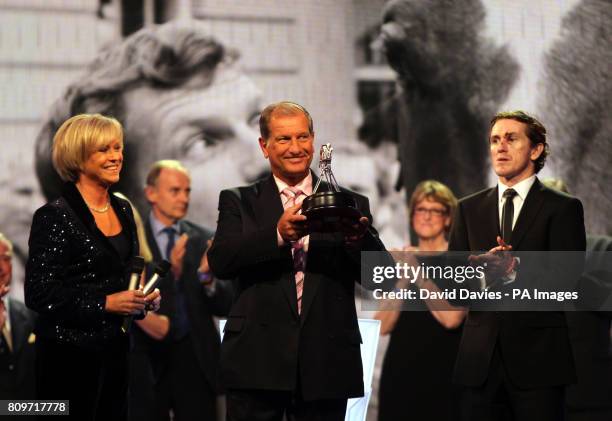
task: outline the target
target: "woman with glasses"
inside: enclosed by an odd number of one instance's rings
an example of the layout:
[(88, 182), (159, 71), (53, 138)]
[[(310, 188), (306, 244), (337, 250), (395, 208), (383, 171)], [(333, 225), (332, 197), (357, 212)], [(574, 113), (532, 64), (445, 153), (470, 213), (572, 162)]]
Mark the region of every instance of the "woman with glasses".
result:
[[(451, 382), (452, 372), (461, 333), (460, 327), (463, 317), (461, 309), (454, 310), (447, 302), (442, 306), (419, 300), (416, 311), (400, 311), (396, 308), (379, 311), (375, 317), (382, 321), (381, 334), (391, 336), (383, 364), (379, 392), (379, 421), (429, 421), (433, 420), (440, 421), (451, 420), (458, 415), (458, 392)], [(434, 180), (427, 180), (418, 184), (410, 199), (410, 224), (419, 239), (416, 247), (405, 247), (401, 257), (418, 265), (419, 253), (430, 255), (429, 259), (436, 259), (435, 252), (445, 252), (448, 247), (448, 236), (457, 199), (447, 186)], [(419, 279), (414, 284), (400, 285), (415, 290), (421, 289), (438, 290), (443, 287), (439, 282), (427, 279)]]

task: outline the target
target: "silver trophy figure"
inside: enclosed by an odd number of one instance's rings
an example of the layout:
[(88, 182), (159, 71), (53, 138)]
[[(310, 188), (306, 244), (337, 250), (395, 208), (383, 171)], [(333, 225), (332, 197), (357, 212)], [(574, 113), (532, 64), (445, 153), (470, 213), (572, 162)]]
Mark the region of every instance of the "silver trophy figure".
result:
[(333, 148), (329, 142), (321, 146), (319, 167), (320, 173), (319, 177), (313, 189), (313, 193), (305, 199), (302, 204), (302, 213), (307, 216), (308, 221), (309, 232), (331, 232), (342, 231), (342, 222), (356, 223), (359, 219), (361, 215), (356, 206), (355, 198), (349, 193), (341, 190), (332, 172), (331, 165)]

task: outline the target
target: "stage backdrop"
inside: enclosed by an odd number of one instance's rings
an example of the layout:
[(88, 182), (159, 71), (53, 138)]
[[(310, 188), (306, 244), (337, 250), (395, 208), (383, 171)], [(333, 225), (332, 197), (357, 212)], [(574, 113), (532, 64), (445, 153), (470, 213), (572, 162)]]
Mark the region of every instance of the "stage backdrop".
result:
[[(27, 240), (32, 213), (56, 192), (47, 161), (53, 129), (73, 112), (104, 111), (118, 116), (126, 127), (126, 173), (121, 187), (145, 212), (141, 189), (147, 166), (156, 158), (182, 159), (193, 172), (194, 191), (189, 219), (214, 228), (219, 190), (252, 181), (266, 172), (266, 163), (257, 148), (256, 112), (269, 102), (287, 99), (301, 103), (313, 113), (317, 143), (332, 142), (338, 153), (333, 166), (339, 183), (370, 196), (375, 222), (389, 248), (409, 243), (405, 206), (406, 195), (422, 177), (438, 178), (452, 186), (460, 196), (493, 183), (487, 156), (488, 119), (498, 110), (521, 108), (538, 115), (549, 129), (552, 156), (541, 175), (563, 177), (573, 193), (584, 200), (588, 231), (612, 235), (612, 183), (611, 60), (612, 11), (607, 0), (439, 0), (428, 1), (332, 0), (276, 0), (178, 0), (174, 2), (113, 0), (0, 0), (0, 230), (15, 242), (16, 258), (14, 295), (21, 296), (22, 264), (27, 255)], [(152, 50), (167, 60), (173, 54), (185, 54), (186, 60), (210, 53), (216, 62), (198, 76), (161, 82), (149, 74)], [(220, 130), (210, 122), (221, 121), (232, 130)]]

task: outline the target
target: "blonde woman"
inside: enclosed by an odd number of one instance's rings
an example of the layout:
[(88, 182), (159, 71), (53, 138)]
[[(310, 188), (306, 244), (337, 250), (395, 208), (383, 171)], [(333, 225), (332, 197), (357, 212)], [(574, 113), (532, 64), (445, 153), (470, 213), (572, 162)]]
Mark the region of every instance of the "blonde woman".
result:
[(35, 330), (37, 337), (37, 393), (39, 399), (70, 399), (70, 418), (80, 420), (124, 420), (127, 414), (128, 337), (120, 331), (124, 316), (139, 314), (145, 309), (159, 307), (159, 291), (146, 296), (140, 291), (127, 291), (131, 259), (140, 253), (132, 209), (128, 202), (109, 193), (109, 187), (118, 182), (123, 163), (123, 133), (119, 121), (98, 114), (73, 116), (63, 123), (54, 136), (52, 155), (54, 167), (65, 183), (60, 197), (37, 210), (33, 218), (29, 243), (29, 257), (26, 268), (25, 304), (39, 314)]

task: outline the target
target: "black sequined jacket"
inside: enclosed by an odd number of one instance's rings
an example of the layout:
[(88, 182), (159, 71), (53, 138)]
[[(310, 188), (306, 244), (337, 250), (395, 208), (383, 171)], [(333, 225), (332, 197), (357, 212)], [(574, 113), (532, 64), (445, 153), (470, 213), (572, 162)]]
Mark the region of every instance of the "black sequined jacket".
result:
[[(39, 314), (35, 332), (38, 336), (62, 343), (89, 348), (99, 348), (121, 335), (122, 317), (104, 311), (107, 295), (126, 289), (129, 281), (129, 261), (124, 263), (105, 235), (97, 228), (94, 218), (74, 184), (66, 183), (61, 197), (39, 208), (34, 215), (29, 240), (29, 258), (26, 266), (25, 297), (26, 305)], [(129, 203), (111, 194), (111, 204), (132, 245), (131, 256), (138, 255), (138, 242), (132, 210)]]

